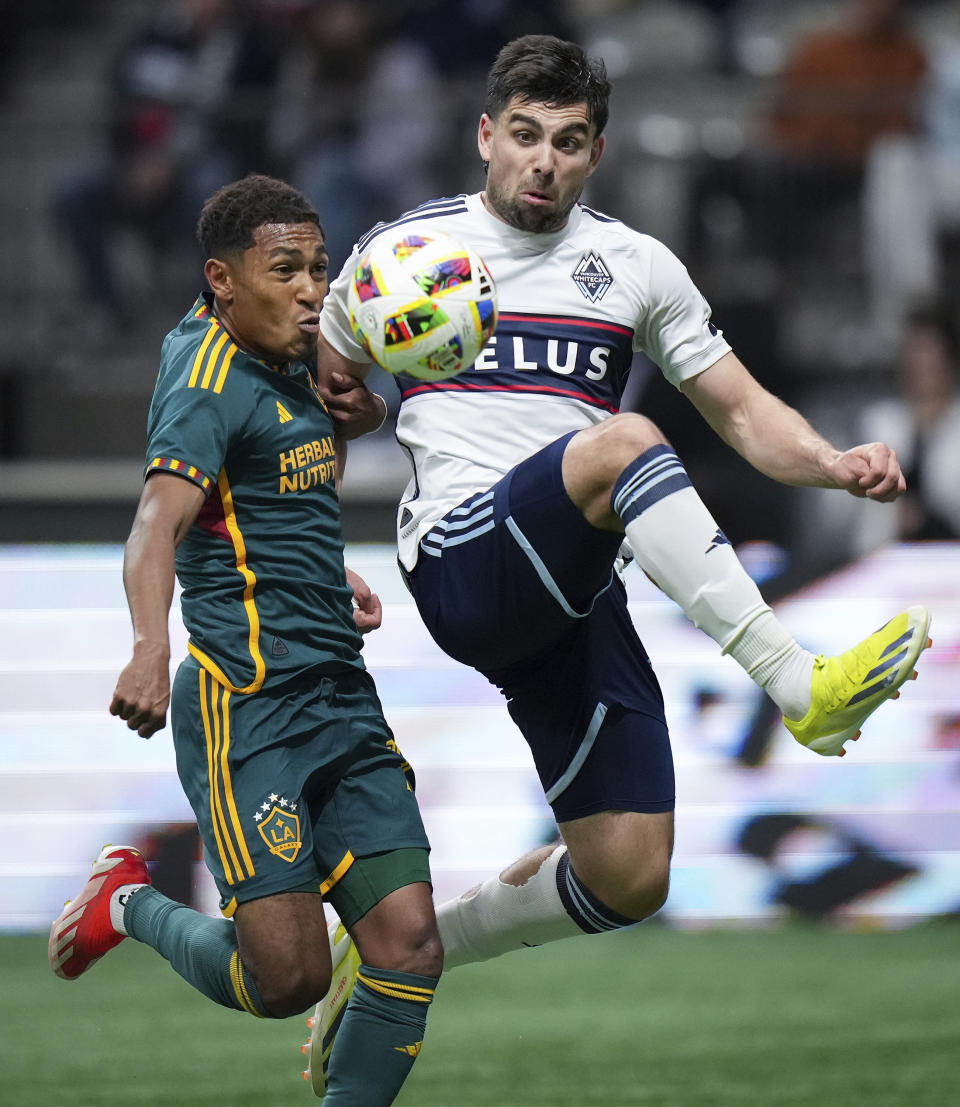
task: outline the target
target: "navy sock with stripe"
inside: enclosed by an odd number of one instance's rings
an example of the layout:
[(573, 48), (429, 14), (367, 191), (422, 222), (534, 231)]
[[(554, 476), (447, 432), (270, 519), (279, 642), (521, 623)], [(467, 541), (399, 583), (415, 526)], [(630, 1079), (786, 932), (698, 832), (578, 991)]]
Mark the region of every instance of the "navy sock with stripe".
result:
[(569, 854), (565, 851), (560, 858), (556, 870), (556, 882), (561, 901), (568, 914), (585, 933), (594, 934), (615, 930), (636, 924), (638, 920), (629, 918), (620, 914), (602, 902), (581, 883), (569, 862)]
[(417, 974), (379, 969), (361, 963), (355, 986), (330, 1056), (325, 1103), (330, 1107), (385, 1107), (393, 1102), (419, 1053), (425, 1032), (427, 1013), (438, 979)]
[(170, 899), (152, 887), (146, 885), (130, 896), (123, 913), (124, 928), (130, 936), (150, 946), (163, 956), (180, 976), (203, 994), (222, 1006), (246, 1011), (258, 1017), (269, 1017), (250, 975), (244, 968), (239, 955), (234, 924), (228, 920), (211, 918)]

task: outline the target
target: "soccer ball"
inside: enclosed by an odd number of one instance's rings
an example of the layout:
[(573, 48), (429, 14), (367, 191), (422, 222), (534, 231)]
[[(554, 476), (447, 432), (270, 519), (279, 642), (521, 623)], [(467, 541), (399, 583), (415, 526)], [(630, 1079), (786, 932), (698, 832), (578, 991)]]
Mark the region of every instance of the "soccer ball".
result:
[(494, 331), (497, 320), (497, 298), (494, 283), (482, 259), (468, 246), (448, 234), (412, 231), (401, 237), (381, 235), (360, 259), (349, 288), (348, 303), (353, 334), (370, 356), (390, 374), (405, 374), (430, 382), (449, 378), (470, 366)]

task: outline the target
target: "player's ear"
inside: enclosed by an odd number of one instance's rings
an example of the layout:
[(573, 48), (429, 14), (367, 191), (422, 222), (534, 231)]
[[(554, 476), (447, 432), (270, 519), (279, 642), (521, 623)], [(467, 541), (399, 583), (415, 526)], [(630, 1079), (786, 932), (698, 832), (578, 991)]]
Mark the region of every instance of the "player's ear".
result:
[(492, 142), (493, 120), (486, 112), (481, 117), (478, 130), (478, 147), (481, 158), (485, 164), (489, 162), (489, 150)]
[(232, 299), (233, 284), (230, 266), (221, 259), (210, 258), (205, 262), (204, 273), (209, 286), (214, 295), (223, 300), (228, 300)]

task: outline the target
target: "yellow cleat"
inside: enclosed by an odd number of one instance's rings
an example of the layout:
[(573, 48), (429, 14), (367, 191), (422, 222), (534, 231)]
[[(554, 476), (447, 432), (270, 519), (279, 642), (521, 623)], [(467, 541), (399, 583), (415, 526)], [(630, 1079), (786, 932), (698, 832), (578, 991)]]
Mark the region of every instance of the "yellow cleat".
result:
[(357, 949), (342, 923), (331, 923), (329, 930), (333, 970), (330, 988), (307, 1022), (312, 1034), (309, 1041), (300, 1048), (308, 1057), (308, 1066), (302, 1077), (310, 1083), (315, 1095), (322, 1100), (325, 1096), (327, 1067), (337, 1032), (354, 988), (361, 959)]
[(922, 651), (933, 644), (929, 636), (930, 615), (925, 607), (916, 605), (898, 615), (859, 644), (837, 656), (816, 658), (812, 681), (812, 702), (807, 714), (799, 721), (784, 718), (784, 724), (799, 743), (824, 756), (844, 756), (844, 742), (858, 739), (861, 725), (885, 700), (899, 697), (898, 689), (906, 680), (917, 676), (914, 667)]

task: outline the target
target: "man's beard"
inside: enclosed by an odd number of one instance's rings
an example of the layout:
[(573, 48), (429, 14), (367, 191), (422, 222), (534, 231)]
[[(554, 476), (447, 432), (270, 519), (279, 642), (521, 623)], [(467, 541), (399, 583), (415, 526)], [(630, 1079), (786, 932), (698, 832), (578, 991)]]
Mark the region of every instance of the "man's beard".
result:
[(495, 212), (512, 227), (523, 231), (537, 233), (548, 233), (559, 230), (565, 225), (573, 206), (579, 198), (579, 193), (563, 208), (542, 209), (525, 203), (518, 197), (509, 197), (488, 182), (486, 190), (486, 197)]

